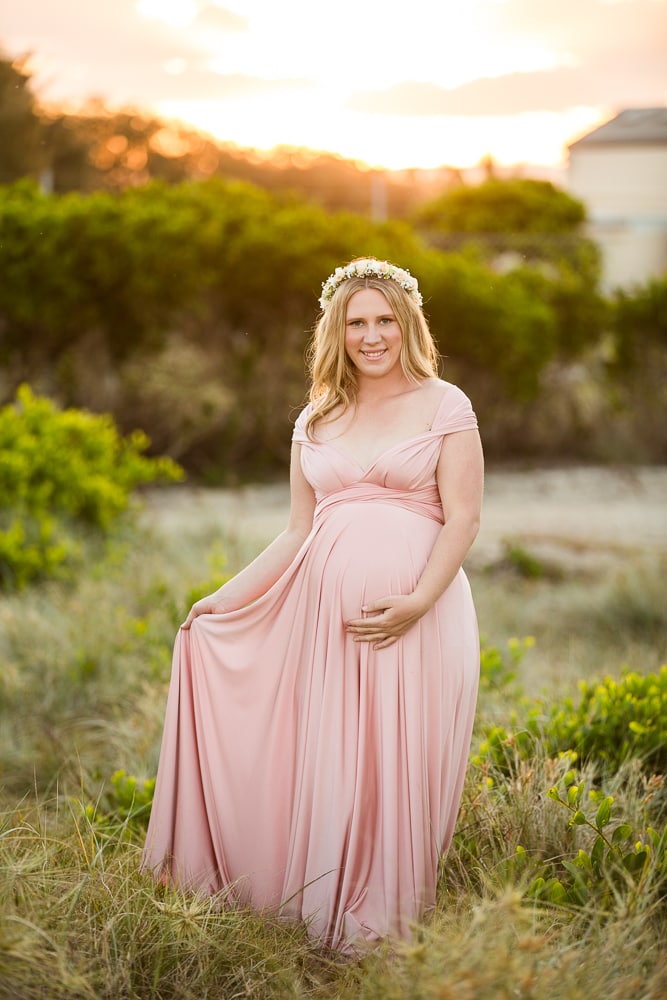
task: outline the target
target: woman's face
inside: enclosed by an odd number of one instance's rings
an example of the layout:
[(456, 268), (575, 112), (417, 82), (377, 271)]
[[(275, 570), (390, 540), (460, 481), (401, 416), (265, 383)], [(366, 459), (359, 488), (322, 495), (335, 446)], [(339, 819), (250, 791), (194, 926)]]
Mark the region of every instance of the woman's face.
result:
[(378, 289), (368, 288), (355, 292), (349, 299), (346, 312), (345, 349), (350, 360), (362, 376), (377, 377), (388, 374), (400, 361), (402, 334), (399, 324), (387, 299)]

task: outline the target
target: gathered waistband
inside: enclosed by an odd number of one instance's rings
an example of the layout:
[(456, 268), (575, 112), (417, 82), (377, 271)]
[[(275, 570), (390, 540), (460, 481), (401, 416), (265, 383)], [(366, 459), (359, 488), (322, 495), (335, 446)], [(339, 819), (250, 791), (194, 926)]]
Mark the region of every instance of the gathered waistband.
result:
[(332, 508), (344, 503), (356, 502), (378, 502), (394, 504), (405, 509), (443, 524), (444, 518), (439, 492), (435, 485), (413, 490), (397, 490), (374, 484), (357, 483), (329, 493), (318, 501), (315, 511), (315, 521), (321, 520)]

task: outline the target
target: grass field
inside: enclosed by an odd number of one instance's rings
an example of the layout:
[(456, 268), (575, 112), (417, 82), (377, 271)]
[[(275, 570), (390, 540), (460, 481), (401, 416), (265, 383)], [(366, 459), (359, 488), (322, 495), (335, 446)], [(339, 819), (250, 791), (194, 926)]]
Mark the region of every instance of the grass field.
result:
[[(665, 868), (654, 864), (639, 881), (608, 873), (608, 884), (580, 906), (536, 903), (527, 892), (542, 864), (576, 858), (578, 849), (589, 851), (593, 832), (547, 794), (571, 766), (536, 743), (532, 759), (517, 762), (509, 777), (482, 763), (470, 765), (456, 840), (443, 866), (436, 911), (410, 942), (385, 945), (355, 962), (341, 962), (311, 944), (304, 931), (208, 899), (183, 897), (139, 875), (142, 782), (155, 774), (173, 635), (195, 589), (246, 561), (284, 523), (286, 491), (278, 485), (237, 494), (173, 489), (147, 494), (144, 515), (121, 530), (110, 545), (91, 544), (87, 571), (75, 581), (51, 583), (0, 599), (0, 999), (5, 1000), (115, 998), (284, 998), (412, 1000), (579, 1000), (658, 1000), (667, 995)], [(497, 648), (506, 667), (481, 693), (473, 751), (476, 755), (489, 721), (508, 726), (530, 698), (577, 697), (578, 680), (656, 671), (667, 659), (665, 470), (551, 472), (490, 474), (484, 528), (468, 565), (485, 644)], [(637, 829), (665, 827), (665, 797), (662, 777), (632, 761), (609, 773), (584, 764), (576, 778), (587, 790), (614, 797), (613, 816)], [(513, 668), (508, 640), (527, 636), (536, 640)], [(126, 784), (112, 777), (119, 768), (137, 778), (135, 803)], [(519, 844), (527, 860), (517, 863)]]

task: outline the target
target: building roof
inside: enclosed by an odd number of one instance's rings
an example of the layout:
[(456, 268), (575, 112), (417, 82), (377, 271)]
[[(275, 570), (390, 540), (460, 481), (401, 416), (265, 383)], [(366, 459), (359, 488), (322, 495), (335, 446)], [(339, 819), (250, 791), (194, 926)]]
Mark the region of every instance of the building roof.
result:
[(630, 109), (622, 111), (609, 121), (568, 146), (570, 150), (583, 146), (638, 144), (667, 144), (667, 106), (656, 108), (646, 108)]

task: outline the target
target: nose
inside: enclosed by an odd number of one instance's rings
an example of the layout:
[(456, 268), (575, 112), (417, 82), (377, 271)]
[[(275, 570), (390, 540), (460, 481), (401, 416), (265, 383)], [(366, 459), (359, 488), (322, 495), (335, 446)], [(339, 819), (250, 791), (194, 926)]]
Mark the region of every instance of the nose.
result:
[(374, 344), (378, 343), (381, 339), (381, 331), (379, 327), (371, 321), (366, 327), (365, 331), (364, 340), (365, 343)]

